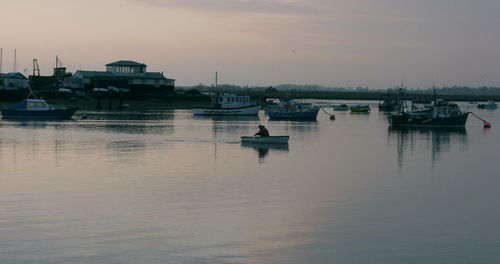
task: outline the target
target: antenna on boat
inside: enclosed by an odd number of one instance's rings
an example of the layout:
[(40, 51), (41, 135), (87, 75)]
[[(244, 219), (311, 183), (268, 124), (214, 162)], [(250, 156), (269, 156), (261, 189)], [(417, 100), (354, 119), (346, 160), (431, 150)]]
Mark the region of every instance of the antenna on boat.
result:
[(17, 68), (17, 57), (16, 59), (17, 53), (15, 48), (14, 51), (14, 71), (12, 72), (16, 72)]
[(33, 76), (40, 76), (40, 71), (36, 57), (34, 60), (33, 58)]

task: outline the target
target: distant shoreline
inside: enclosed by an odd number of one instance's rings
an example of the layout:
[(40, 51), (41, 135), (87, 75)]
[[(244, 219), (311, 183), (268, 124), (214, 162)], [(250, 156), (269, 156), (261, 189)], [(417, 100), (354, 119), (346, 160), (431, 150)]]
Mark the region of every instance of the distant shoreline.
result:
[[(246, 90), (237, 92), (241, 95), (249, 95), (254, 100), (264, 106), (266, 98), (280, 98), (285, 97), (301, 99), (336, 100), (382, 100), (387, 97), (387, 93), (375, 92), (349, 92), (299, 91), (287, 92), (279, 91), (275, 92), (253, 91)], [(192, 109), (198, 106), (208, 107), (212, 104), (207, 96), (195, 95), (197, 96), (175, 96), (160, 100), (154, 99), (135, 100), (124, 98), (122, 102), (126, 107), (121, 110), (164, 110), (187, 109)], [(98, 100), (95, 96), (88, 95), (84, 97), (80, 97), (63, 95), (56, 95), (47, 94), (42, 97), (52, 104), (73, 107), (77, 107), (80, 111), (89, 110), (98, 110)], [(438, 95), (438, 97), (451, 101), (468, 101), (481, 102), (489, 100), (500, 101), (500, 96), (453, 95)], [(0, 93), (0, 107), (3, 107), (14, 104), (26, 97), (26, 92), (19, 92), (17, 93)], [(109, 100), (106, 96), (100, 99), (100, 110), (110, 110), (115, 111), (119, 110), (119, 98), (111, 98), (111, 109), (109, 106)], [(424, 94), (406, 93), (402, 95), (402, 99), (407, 100), (411, 100), (417, 98), (424, 100), (432, 100), (434, 96), (430, 94)]]

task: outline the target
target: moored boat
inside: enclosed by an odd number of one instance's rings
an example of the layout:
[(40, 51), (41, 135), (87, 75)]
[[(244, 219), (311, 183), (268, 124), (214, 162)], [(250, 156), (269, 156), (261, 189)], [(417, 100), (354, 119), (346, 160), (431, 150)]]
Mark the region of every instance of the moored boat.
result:
[[(230, 116), (239, 115), (258, 115), (261, 106), (251, 101), (250, 96), (240, 96), (234, 93), (218, 92), (214, 93), (210, 93), (209, 95), (212, 102), (212, 106), (208, 107), (195, 107), (192, 111), (193, 115), (226, 115)], [(216, 71), (215, 80), (215, 88), (217, 91), (217, 82), (218, 80)]]
[(402, 110), (397, 114), (390, 116), (390, 123), (394, 126), (408, 125), (413, 126), (465, 126), (469, 112), (462, 112), (457, 104), (448, 102), (438, 98), (432, 105), (425, 107), (427, 108), (411, 111), (406, 111)]
[(497, 108), (497, 104), (492, 100), (490, 100), (485, 104), (478, 104), (478, 108), (487, 109), (495, 109)]
[(23, 119), (46, 120), (71, 119), (77, 108), (69, 108), (57, 106), (52, 106), (48, 104), (45, 100), (41, 99), (34, 99), (28, 98), (14, 105), (1, 109), (3, 119)]
[(346, 104), (341, 104), (337, 105), (334, 105), (333, 107), (333, 111), (347, 111), (349, 110), (349, 106)]
[(280, 136), (267, 136), (263, 137), (253, 136), (242, 136), (241, 138), (241, 142), (244, 143), (248, 143), (267, 144), (287, 144), (289, 140), (289, 136), (287, 135), (284, 135)]
[(279, 120), (316, 120), (318, 112), (320, 108), (312, 105), (311, 103), (300, 102), (286, 98), (280, 100), (279, 106), (266, 109), (267, 114), (270, 119)]
[(368, 104), (357, 104), (359, 105), (354, 105), (349, 107), (349, 110), (354, 113), (366, 113), (370, 112), (370, 108)]
[(212, 95), (211, 94), (212, 106), (210, 107), (196, 107), (191, 111), (195, 115), (257, 115), (260, 109), (260, 105), (254, 103), (250, 100), (250, 96), (239, 96), (233, 93), (217, 93)]

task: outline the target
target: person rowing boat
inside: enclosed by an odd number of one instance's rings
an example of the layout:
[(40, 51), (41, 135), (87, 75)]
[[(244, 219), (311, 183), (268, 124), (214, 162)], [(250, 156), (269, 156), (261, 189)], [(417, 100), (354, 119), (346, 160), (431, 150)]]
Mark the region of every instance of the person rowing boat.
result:
[(258, 128), (259, 126), (259, 130), (258, 132), (253, 135), (255, 136), (266, 137), (270, 136), (268, 131), (265, 127), (264, 125), (259, 125)]

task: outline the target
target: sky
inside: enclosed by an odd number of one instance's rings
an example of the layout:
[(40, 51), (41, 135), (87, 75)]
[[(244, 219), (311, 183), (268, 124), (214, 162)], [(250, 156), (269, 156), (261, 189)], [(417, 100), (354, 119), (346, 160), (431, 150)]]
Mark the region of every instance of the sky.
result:
[(134, 60), (148, 65), (147, 71), (163, 72), (166, 77), (176, 79), (176, 86), (185, 86), (214, 83), (215, 72), (219, 72), (219, 83), (254, 86), (273, 86), (281, 84), (315, 84), (334, 87), (368, 87), (374, 89), (385, 89), (403, 84), (411, 89), (425, 89), (433, 86), (500, 86), (500, 1), (496, 0), (315, 0), (47, 0), (0, 0), (0, 46), (3, 50), (3, 72), (11, 72), (14, 68), (14, 48), (17, 54), (17, 71), (33, 73), (32, 59), (37, 58), (42, 75), (52, 74), (56, 55), (69, 70), (105, 70), (105, 64), (119, 60)]

